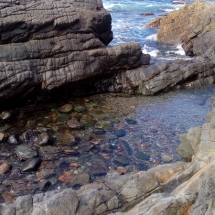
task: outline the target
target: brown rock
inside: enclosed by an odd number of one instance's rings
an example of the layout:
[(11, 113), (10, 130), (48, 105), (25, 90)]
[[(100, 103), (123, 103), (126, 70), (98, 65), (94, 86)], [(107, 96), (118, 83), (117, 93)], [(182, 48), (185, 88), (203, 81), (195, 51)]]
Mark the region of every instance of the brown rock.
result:
[(72, 168), (74, 168), (78, 167), (78, 163), (70, 163), (70, 165), (68, 165)]
[(78, 129), (82, 127), (80, 123), (75, 119), (70, 119), (72, 120), (67, 121), (67, 126), (70, 128), (74, 129)]
[(5, 162), (1, 164), (0, 167), (0, 175), (7, 173), (10, 169), (10, 166), (8, 162)]
[(128, 170), (124, 167), (117, 167), (117, 171), (122, 175), (126, 173), (127, 171)]
[(65, 183), (70, 183), (73, 178), (74, 178), (75, 174), (74, 174), (71, 172), (64, 172), (59, 178), (59, 180)]

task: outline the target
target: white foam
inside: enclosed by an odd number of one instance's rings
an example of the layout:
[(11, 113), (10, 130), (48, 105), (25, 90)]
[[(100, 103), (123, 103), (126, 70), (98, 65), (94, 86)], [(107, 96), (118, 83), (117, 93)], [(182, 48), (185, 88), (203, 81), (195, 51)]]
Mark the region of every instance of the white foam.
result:
[(175, 10), (176, 9), (170, 9), (168, 8), (163, 10), (166, 12), (171, 12)]
[(147, 40), (156, 41), (157, 41), (157, 34), (152, 34), (154, 35), (150, 35), (146, 37)]
[(156, 57), (158, 55), (159, 51), (160, 50), (154, 49), (146, 45), (145, 44), (142, 50), (143, 53), (145, 54), (149, 54), (151, 56)]
[(174, 48), (177, 50), (171, 50), (166, 52), (167, 54), (171, 54), (172, 52), (172, 54), (183, 55), (184, 57), (185, 53), (181, 45), (178, 45)]

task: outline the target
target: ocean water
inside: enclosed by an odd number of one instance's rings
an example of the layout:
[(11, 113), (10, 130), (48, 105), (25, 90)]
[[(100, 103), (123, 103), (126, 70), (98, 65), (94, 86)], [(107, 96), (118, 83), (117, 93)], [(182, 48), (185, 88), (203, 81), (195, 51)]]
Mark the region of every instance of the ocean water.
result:
[[(103, 4), (106, 9), (111, 13), (112, 19), (112, 29), (114, 34), (114, 38), (110, 45), (116, 45), (125, 42), (136, 42), (140, 44), (142, 48), (143, 53), (150, 54), (152, 58), (167, 59), (183, 58), (187, 58), (180, 44), (176, 46), (170, 46), (164, 45), (158, 42), (156, 37), (157, 29), (149, 28), (145, 26), (148, 22), (161, 15), (165, 15), (174, 10), (177, 10), (184, 5), (177, 4), (179, 5), (173, 4), (171, 0), (103, 0)], [(151, 12), (155, 15), (145, 16), (140, 14), (146, 12)]]

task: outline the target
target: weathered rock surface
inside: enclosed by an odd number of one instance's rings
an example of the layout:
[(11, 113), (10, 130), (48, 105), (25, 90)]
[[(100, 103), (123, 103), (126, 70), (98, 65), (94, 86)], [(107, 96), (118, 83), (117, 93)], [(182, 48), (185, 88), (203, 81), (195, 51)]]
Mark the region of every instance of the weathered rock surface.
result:
[(32, 1), (27, 0), (13, 1), (2, 0), (0, 4), (1, 13), (0, 16), (0, 70), (1, 74), (0, 79), (0, 99), (6, 99), (19, 94), (24, 96), (37, 87), (46, 90), (50, 90), (68, 84), (72, 87), (74, 83), (81, 81), (105, 76), (118, 71), (135, 67), (141, 65), (144, 61), (149, 64), (149, 55), (143, 57), (140, 46), (135, 43), (128, 43), (113, 47), (105, 47), (112, 40), (111, 21), (111, 16), (103, 7), (102, 2), (98, 0), (84, 1), (86, 0), (77, 1), (73, 0), (69, 1), (40, 1), (36, 0)]
[(215, 8), (215, 2), (205, 2), (201, 0), (197, 0), (192, 3), (186, 5), (178, 10), (174, 11), (167, 16), (161, 19), (159, 25), (159, 31), (157, 35), (158, 41), (167, 44), (173, 45), (178, 44), (182, 44), (186, 54), (190, 56), (198, 56), (204, 54), (208, 52), (208, 50), (212, 49), (214, 55), (214, 48), (215, 40), (214, 36), (215, 30), (215, 16), (214, 12)]
[(140, 67), (135, 69), (127, 70), (126, 72), (120, 73), (114, 77), (108, 80), (103, 81), (103, 88), (105, 85), (109, 92), (123, 92), (133, 94), (152, 95), (156, 93), (173, 87), (179, 84), (187, 82), (186, 84), (189, 86), (197, 86), (206, 85), (214, 83), (215, 66), (208, 61), (204, 61), (202, 57), (197, 59), (187, 60), (164, 61), (160, 62), (147, 66)]

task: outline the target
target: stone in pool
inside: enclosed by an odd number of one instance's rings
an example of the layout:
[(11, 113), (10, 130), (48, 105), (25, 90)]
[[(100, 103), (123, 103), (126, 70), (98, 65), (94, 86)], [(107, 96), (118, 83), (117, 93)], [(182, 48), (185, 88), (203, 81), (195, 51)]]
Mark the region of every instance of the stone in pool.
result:
[(150, 156), (142, 152), (136, 152), (135, 155), (136, 158), (142, 160), (149, 160)]
[(90, 175), (86, 173), (82, 172), (84, 173), (82, 173), (75, 175), (75, 176), (71, 181), (71, 186), (80, 185), (84, 185), (89, 183), (90, 179)]
[(48, 133), (44, 132), (40, 134), (35, 142), (36, 145), (41, 146), (45, 146), (51, 143), (51, 138)]
[(8, 139), (8, 143), (11, 144), (15, 144), (13, 145), (19, 144), (19, 139), (18, 135), (13, 134), (9, 136)]
[(117, 158), (113, 158), (113, 163), (117, 165), (118, 166), (125, 166), (129, 164), (129, 160), (125, 159), (127, 158), (119, 157), (115, 157)]
[(31, 172), (36, 171), (39, 167), (41, 163), (41, 159), (39, 158), (31, 158), (27, 160), (22, 164), (21, 169), (22, 172)]
[(122, 137), (126, 136), (126, 130), (122, 129), (118, 129), (120, 130), (115, 131), (115, 135), (118, 137)]
[(105, 133), (106, 132), (102, 129), (96, 129), (92, 132), (95, 133), (97, 135), (104, 135)]
[(79, 105), (74, 107), (74, 111), (79, 112), (77, 113), (82, 113), (87, 112), (87, 107), (83, 105)]
[(67, 126), (70, 128), (74, 129), (78, 129), (82, 127), (80, 123), (75, 119), (70, 119), (72, 120), (67, 121)]
[(87, 127), (95, 127), (95, 125), (97, 121), (92, 119), (81, 119), (80, 123), (84, 126)]
[(58, 109), (59, 112), (64, 113), (68, 113), (72, 111), (73, 107), (73, 105), (71, 104), (66, 104), (62, 106)]
[(20, 160), (26, 160), (30, 158), (36, 157), (38, 153), (33, 149), (32, 148), (25, 145), (19, 145), (16, 150), (15, 152), (17, 156)]
[(0, 143), (1, 143), (7, 140), (7, 135), (5, 133), (1, 132), (0, 133)]
[(133, 119), (127, 118), (125, 120), (127, 124), (132, 125), (137, 124), (137, 121)]

